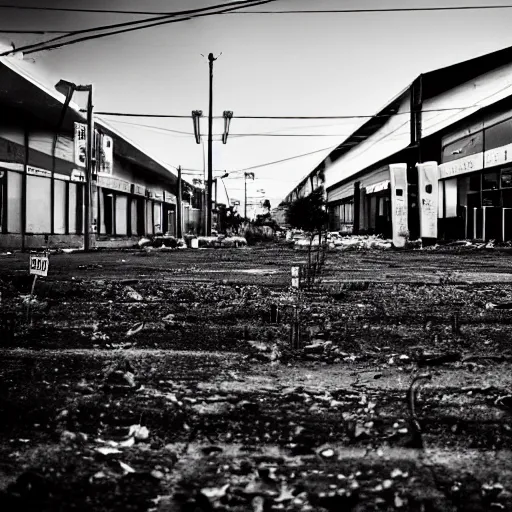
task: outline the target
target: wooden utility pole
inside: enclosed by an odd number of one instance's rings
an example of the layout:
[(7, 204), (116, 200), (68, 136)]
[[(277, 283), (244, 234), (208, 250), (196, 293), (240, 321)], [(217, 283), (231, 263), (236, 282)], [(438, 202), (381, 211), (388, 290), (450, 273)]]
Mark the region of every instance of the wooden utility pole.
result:
[(177, 223), (177, 231), (176, 229), (177, 238), (182, 238), (183, 234), (182, 233), (182, 173), (181, 166), (179, 166), (178, 169), (177, 195), (176, 201), (177, 205), (176, 219)]
[(206, 236), (211, 236), (212, 220), (212, 184), (213, 174), (212, 151), (212, 138), (213, 116), (213, 62), (216, 60), (211, 52), (208, 56), (209, 64), (209, 108), (208, 131), (208, 165), (207, 188), (206, 220)]
[(244, 218), (245, 220), (247, 217), (247, 173), (245, 173), (244, 176)]
[(92, 101), (93, 89), (91, 84), (85, 87), (88, 91), (87, 116), (87, 156), (86, 165), (85, 200), (84, 217), (85, 215), (84, 247), (84, 251), (87, 252), (90, 250), (91, 223), (91, 196), (93, 164), (93, 138), (94, 134), (93, 115), (93, 105)]

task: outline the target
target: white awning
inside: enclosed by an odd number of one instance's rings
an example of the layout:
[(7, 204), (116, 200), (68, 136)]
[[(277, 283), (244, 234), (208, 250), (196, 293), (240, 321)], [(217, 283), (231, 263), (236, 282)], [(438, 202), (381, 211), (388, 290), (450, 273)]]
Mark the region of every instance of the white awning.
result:
[(388, 189), (390, 182), (390, 180), (385, 180), (380, 182), (370, 185), (366, 187), (366, 194), (376, 193), (384, 190)]

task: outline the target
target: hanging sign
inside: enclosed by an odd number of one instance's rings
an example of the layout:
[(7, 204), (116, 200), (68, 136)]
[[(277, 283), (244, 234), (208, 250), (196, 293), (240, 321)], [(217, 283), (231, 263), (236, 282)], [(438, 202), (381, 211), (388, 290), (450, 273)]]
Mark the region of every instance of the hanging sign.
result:
[(425, 162), (427, 163), (417, 164), (418, 174), (418, 194), (420, 214), (420, 238), (437, 238), (438, 208), (438, 176), (439, 174), (437, 162)]
[(407, 176), (407, 164), (395, 164), (390, 166), (391, 202), (392, 212), (392, 223), (393, 243), (396, 248), (403, 248), (409, 235), (408, 230), (408, 199)]
[(86, 166), (87, 144), (87, 125), (80, 123), (74, 122), (74, 158), (75, 164), (84, 167)]
[(49, 263), (49, 259), (46, 254), (42, 255), (34, 254), (30, 254), (29, 272), (33, 275), (42, 276), (46, 277), (48, 273)]
[(102, 134), (101, 139), (101, 172), (112, 174), (113, 170), (113, 138), (107, 135)]

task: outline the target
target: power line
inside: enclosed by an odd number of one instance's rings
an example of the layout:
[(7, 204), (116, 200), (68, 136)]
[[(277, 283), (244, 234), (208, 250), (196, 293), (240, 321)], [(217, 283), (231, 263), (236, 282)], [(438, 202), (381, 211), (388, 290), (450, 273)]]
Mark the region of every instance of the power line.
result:
[(231, 172), (244, 172), (250, 170), (268, 166), (273, 165), (287, 161), (315, 154), (329, 150), (333, 149), (340, 146), (331, 146), (326, 148), (325, 148), (306, 153), (274, 161), (268, 162), (266, 163), (237, 170)]
[[(347, 137), (351, 134), (299, 134), (296, 133), (292, 134), (270, 133), (230, 133), (229, 136), (237, 138), (250, 137), (324, 137)], [(140, 128), (152, 130), (160, 132), (176, 134), (176, 136), (195, 136), (194, 132), (189, 132), (160, 127), (153, 125), (126, 122), (124, 121), (115, 120), (110, 122), (112, 122)], [(214, 137), (220, 137), (224, 134), (218, 133), (220, 134), (213, 134)]]
[[(85, 41), (152, 27), (167, 24), (190, 20), (199, 17), (225, 13), (244, 7), (250, 7), (273, 2), (279, 0), (261, 0), (257, 2), (253, 0), (240, 0), (224, 4), (219, 4), (212, 6), (182, 11), (177, 11), (171, 14), (149, 18), (142, 20), (121, 23), (90, 28), (71, 32), (66, 35), (59, 36), (45, 41), (21, 47), (17, 50), (27, 54), (54, 49), (73, 44)], [(70, 41), (58, 42), (71, 35), (75, 36), (77, 35), (114, 29), (122, 27), (131, 27), (102, 34), (97, 34), (76, 39)], [(222, 10), (214, 12), (203, 12), (210, 11), (221, 8)], [(174, 19), (178, 16), (188, 16), (184, 18)], [(11, 52), (4, 52), (1, 56), (5, 56)], [(145, 23), (150, 23), (147, 25), (141, 25)]]
[(343, 9), (321, 10), (293, 10), (271, 11), (253, 11), (235, 12), (229, 14), (320, 14), (325, 13), (329, 14), (338, 13), (373, 13), (404, 12), (414, 12), (437, 11), (450, 11), (473, 10), (484, 10), (507, 9), (512, 8), (512, 5), (491, 5), (487, 6), (483, 5), (471, 6), (457, 6), (435, 7), (402, 8), (362, 9)]
[[(398, 115), (410, 114), (412, 111), (403, 111), (401, 112), (396, 112), (388, 114), (362, 115), (329, 116), (246, 116), (234, 115), (233, 118), (242, 119), (271, 119), (294, 120), (298, 120), (302, 119), (306, 120), (319, 119), (362, 119), (385, 118), (389, 118)], [(469, 107), (457, 107), (433, 109), (425, 109), (420, 112), (424, 113), (429, 112), (437, 112), (459, 110), (465, 110), (465, 109), (478, 107), (480, 105), (473, 105)]]
[[(411, 110), (387, 114), (361, 115), (322, 116), (245, 116), (233, 115), (233, 119), (258, 119), (281, 120), (315, 120), (338, 119), (362, 119), (385, 118), (390, 118), (396, 115), (412, 114)], [(97, 115), (125, 117), (169, 118), (192, 118), (192, 115), (158, 114), (136, 113), (106, 112), (98, 112)], [(420, 112), (427, 113), (449, 111), (470, 109), (479, 107), (479, 105), (471, 105), (473, 106), (432, 109), (425, 109)], [(214, 119), (223, 119), (223, 116), (214, 116)]]
[(19, 10), (35, 10), (53, 12), (51, 11), (66, 12), (91, 13), (112, 14), (120, 14), (143, 15), (161, 15), (174, 14), (171, 12), (140, 11), (120, 10), (105, 10), (97, 9), (75, 8), (56, 7), (38, 6), (30, 6), (8, 5), (0, 5), (0, 9)]
[(69, 34), (69, 32), (67, 31), (49, 30), (24, 30), (4, 29), (0, 28), (0, 33), (19, 34), (33, 34), (37, 35), (54, 34)]

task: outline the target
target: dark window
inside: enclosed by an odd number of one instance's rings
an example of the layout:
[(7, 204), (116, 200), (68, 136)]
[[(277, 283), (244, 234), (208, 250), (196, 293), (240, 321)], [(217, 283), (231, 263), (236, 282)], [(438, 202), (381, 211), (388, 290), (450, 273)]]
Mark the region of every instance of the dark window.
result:
[(482, 174), (478, 173), (477, 174), (473, 174), (469, 176), (469, 191), (474, 192), (478, 192), (480, 191), (481, 181), (481, 175)]
[(510, 167), (502, 169), (501, 176), (501, 187), (504, 188), (508, 188), (512, 187), (512, 167)]
[(399, 196), (403, 196), (403, 190), (401, 189), (396, 189), (396, 195)]
[(492, 190), (494, 191), (484, 191), (482, 194), (482, 206), (497, 207), (501, 206), (500, 205), (500, 192), (496, 190), (496, 191)]
[(489, 172), (483, 174), (482, 185), (482, 190), (497, 190), (499, 185), (498, 178), (498, 172)]
[(512, 189), (504, 189), (502, 193), (503, 203), (503, 207), (506, 208), (512, 208)]
[(432, 185), (430, 184), (428, 185), (426, 185), (425, 190), (426, 193), (431, 194), (432, 192)]

